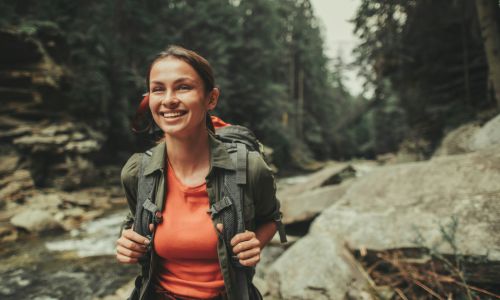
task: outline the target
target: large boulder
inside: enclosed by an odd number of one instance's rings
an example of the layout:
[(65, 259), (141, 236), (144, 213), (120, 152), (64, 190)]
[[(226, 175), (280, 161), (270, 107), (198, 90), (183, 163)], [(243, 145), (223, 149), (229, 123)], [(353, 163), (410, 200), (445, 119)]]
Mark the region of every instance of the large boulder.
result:
[(41, 233), (61, 229), (60, 223), (56, 221), (53, 214), (45, 210), (39, 209), (30, 209), (22, 212), (12, 217), (10, 221), (12, 225), (22, 228), (30, 232)]
[(480, 128), (479, 124), (474, 123), (470, 123), (461, 126), (451, 131), (445, 136), (441, 142), (441, 144), (438, 148), (434, 153), (434, 156), (440, 156), (460, 154), (467, 153), (472, 151), (471, 146), (471, 142), (472, 138), (477, 132)]
[(455, 246), (460, 253), (472, 255), (484, 255), (488, 252), (491, 259), (500, 260), (500, 220), (498, 216), (500, 212), (500, 152), (497, 148), (467, 154), (436, 158), (427, 162), (403, 164), (383, 167), (354, 183), (342, 199), (323, 213), (311, 227), (311, 233), (321, 233), (346, 242), (353, 248), (365, 247), (376, 250), (392, 248), (415, 247), (417, 239), (421, 246), (435, 249), (439, 252), (453, 254), (452, 246), (444, 242), (443, 230), (454, 230), (447, 233), (454, 235)]
[(362, 280), (352, 264), (349, 263), (349, 255), (344, 248), (339, 242), (327, 235), (318, 234), (306, 236), (293, 245), (281, 256), (276, 261), (269, 269), (266, 279), (271, 297), (282, 299), (343, 299), (346, 294), (353, 290), (358, 290), (362, 292), (366, 287), (366, 283)]
[(498, 146), (500, 149), (500, 114), (488, 122), (477, 131), (474, 135), (471, 140), (471, 150), (479, 150), (494, 146)]
[(283, 214), (283, 224), (289, 224), (311, 220), (312, 220), (324, 210), (340, 199), (350, 187), (352, 180), (348, 180), (338, 185), (331, 185), (311, 190), (307, 190), (295, 196), (291, 196), (280, 199), (281, 203), (281, 210)]
[(428, 248), (446, 254), (482, 257), (492, 261), (500, 261), (500, 155), (499, 150), (491, 148), (473, 153), (435, 158), (429, 161), (386, 166), (377, 169), (352, 184), (343, 197), (324, 212), (314, 221), (307, 236), (296, 243), (279, 258), (271, 267), (267, 281), (276, 282), (270, 289), (274, 295), (281, 295), (283, 299), (343, 299), (346, 289), (346, 282), (355, 276), (345, 265), (345, 261), (340, 258), (339, 245), (346, 245), (351, 249), (381, 250), (414, 247)]
[(283, 223), (288, 224), (312, 220), (322, 211), (328, 207), (341, 197), (345, 192), (350, 184), (349, 179), (356, 175), (356, 170), (350, 165), (343, 163), (331, 162), (322, 169), (310, 175), (289, 179), (293, 184), (286, 186), (287, 182), (279, 185), (277, 196), (281, 203), (281, 210), (283, 214)]
[(471, 123), (463, 125), (449, 132), (442, 141), (438, 149), (435, 151), (434, 156), (462, 154), (485, 149), (496, 146), (500, 148), (500, 114), (482, 126), (476, 123)]

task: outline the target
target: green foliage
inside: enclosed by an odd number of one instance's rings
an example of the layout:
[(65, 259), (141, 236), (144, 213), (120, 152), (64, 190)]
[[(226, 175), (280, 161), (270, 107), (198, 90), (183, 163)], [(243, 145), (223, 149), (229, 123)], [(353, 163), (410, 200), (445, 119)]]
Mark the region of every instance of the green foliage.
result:
[(361, 46), (357, 48), (358, 62), (361, 66), (362, 74), (375, 92), (374, 97), (379, 97), (382, 101), (382, 107), (377, 108), (375, 114), (375, 152), (380, 153), (397, 150), (399, 144), (405, 136), (428, 141), (433, 148), (438, 144), (445, 130), (455, 127), (476, 117), (479, 111), (492, 108), (495, 103), (488, 96), (487, 65), (478, 24), (474, 1), (423, 0), (419, 1), (383, 0), (363, 0), (354, 19), (356, 31), (362, 41)]
[(50, 30), (57, 33), (57, 45), (51, 54), (68, 71), (58, 97), (48, 100), (48, 105), (68, 112), (73, 116), (89, 122), (107, 134), (109, 150), (126, 149), (132, 142), (129, 121), (145, 89), (145, 75), (152, 57), (170, 44), (177, 44), (196, 51), (207, 58), (214, 68), (217, 82), (221, 90), (221, 96), (216, 113), (228, 122), (245, 125), (254, 130), (261, 140), (275, 150), (274, 156), (279, 167), (292, 165), (291, 160), (299, 161), (311, 159), (310, 149), (316, 159), (328, 158), (336, 155), (337, 135), (331, 134), (337, 118), (343, 112), (339, 105), (347, 103), (348, 94), (342, 86), (340, 72), (334, 75), (328, 67), (329, 62), (324, 53), (321, 29), (315, 17), (309, 0), (288, 0), (280, 1), (266, 0), (244, 1), (215, 0), (197, 1), (193, 0), (147, 1), (122, 0), (86, 1), (81, 0), (69, 1), (58, 0), (48, 1), (23, 0), (19, 1), (0, 1), (0, 27), (11, 27), (44, 40), (44, 34)]

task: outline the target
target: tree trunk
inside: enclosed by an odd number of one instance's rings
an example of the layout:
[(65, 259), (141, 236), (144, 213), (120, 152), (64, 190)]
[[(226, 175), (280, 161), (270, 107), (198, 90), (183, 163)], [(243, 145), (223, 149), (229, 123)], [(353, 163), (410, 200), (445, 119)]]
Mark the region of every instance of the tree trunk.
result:
[[(293, 50), (292, 50), (290, 55), (289, 76), (289, 99), (295, 103), (295, 54)], [(294, 136), (296, 136), (296, 130), (295, 126), (296, 122), (296, 115), (294, 109), (296, 108), (292, 106), (291, 113), (291, 114), (287, 119), (287, 123), (288, 127)]]
[(481, 32), (489, 69), (489, 77), (494, 89), (498, 109), (500, 110), (500, 35), (496, 18), (499, 9), (497, 0), (476, 0), (476, 5)]
[(304, 110), (304, 72), (301, 68), (298, 73), (298, 89), (297, 110), (297, 137), (301, 140), (303, 140)]

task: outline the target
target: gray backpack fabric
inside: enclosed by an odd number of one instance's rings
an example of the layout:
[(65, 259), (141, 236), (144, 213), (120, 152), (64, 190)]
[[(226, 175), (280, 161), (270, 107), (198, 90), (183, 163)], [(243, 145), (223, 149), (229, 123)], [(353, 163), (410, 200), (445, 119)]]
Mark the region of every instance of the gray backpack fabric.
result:
[[(228, 253), (232, 253), (229, 241), (238, 233), (245, 232), (244, 215), (244, 188), (247, 183), (247, 159), (248, 151), (256, 151), (262, 154), (262, 146), (251, 131), (243, 126), (232, 125), (217, 129), (216, 134), (219, 140), (224, 143), (228, 152), (236, 167), (236, 171), (223, 171), (220, 190), (222, 194), (219, 202), (213, 204), (209, 210), (213, 217), (219, 213), (223, 222), (223, 228), (222, 237), (228, 246)], [(161, 221), (161, 212), (155, 202), (154, 195), (159, 177), (155, 173), (144, 177), (144, 169), (153, 154), (149, 150), (144, 153), (139, 171), (136, 214), (134, 224), (134, 231), (153, 240), (155, 235), (149, 231), (149, 224), (155, 224), (155, 228)], [(252, 283), (252, 279), (255, 272), (254, 268), (245, 267), (239, 264), (237, 257), (233, 256), (231, 262), (235, 268), (239, 293), (242, 300), (252, 300), (263, 299), (260, 293)], [(139, 261), (143, 268), (143, 272), (149, 272), (149, 263), (151, 259), (151, 249)], [(279, 230), (281, 242), (286, 242), (286, 237), (280, 223)], [(133, 295), (128, 299), (134, 299)]]

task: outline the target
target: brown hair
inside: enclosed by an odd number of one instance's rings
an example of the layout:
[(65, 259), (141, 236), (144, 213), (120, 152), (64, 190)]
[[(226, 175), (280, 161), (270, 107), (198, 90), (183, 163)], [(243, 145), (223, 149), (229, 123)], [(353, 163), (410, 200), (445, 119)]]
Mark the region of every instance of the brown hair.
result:
[(203, 81), (206, 93), (212, 91), (215, 86), (215, 82), (212, 67), (206, 59), (195, 52), (176, 45), (170, 45), (166, 50), (159, 53), (153, 60), (149, 67), (146, 79), (147, 88), (149, 91), (149, 83), (150, 73), (152, 68), (157, 61), (170, 57), (174, 57), (178, 59), (182, 60), (190, 65), (197, 73)]

